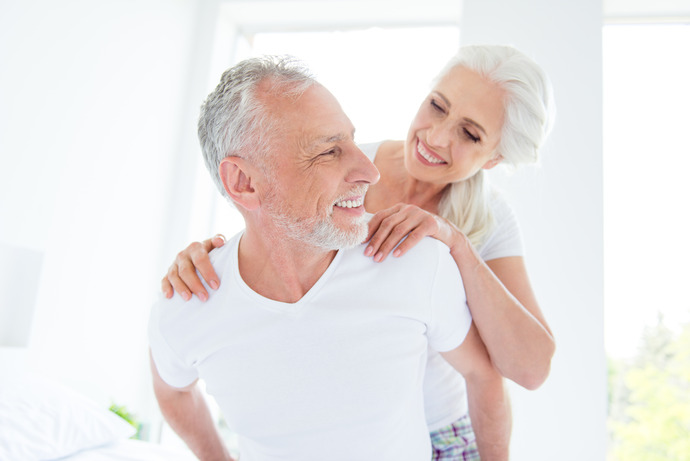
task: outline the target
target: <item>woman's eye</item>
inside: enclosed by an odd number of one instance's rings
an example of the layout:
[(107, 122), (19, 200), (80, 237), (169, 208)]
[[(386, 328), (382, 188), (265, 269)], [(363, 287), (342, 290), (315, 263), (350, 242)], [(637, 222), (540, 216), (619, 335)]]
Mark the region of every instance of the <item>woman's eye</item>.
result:
[(430, 102), (431, 106), (437, 111), (443, 113), (444, 111), (444, 110), (433, 98)]
[(473, 135), (467, 129), (463, 129), (464, 132), (468, 139), (470, 139), (472, 142), (476, 143), (480, 141), (480, 138)]

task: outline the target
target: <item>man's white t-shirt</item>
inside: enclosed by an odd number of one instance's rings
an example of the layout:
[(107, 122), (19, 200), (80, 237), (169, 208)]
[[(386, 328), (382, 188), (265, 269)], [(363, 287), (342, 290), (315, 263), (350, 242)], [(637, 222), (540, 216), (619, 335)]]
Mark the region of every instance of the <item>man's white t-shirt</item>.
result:
[[(426, 374), (423, 385), (426, 417), (429, 430), (433, 431), (444, 427), (457, 420), (468, 413), (468, 408), (465, 382), (462, 376), (444, 360), (438, 352), (430, 348)], [(521, 234), (517, 219), (513, 211), (504, 199), (497, 193), (492, 193), (489, 202), (495, 225), (481, 246), (477, 249), (480, 256), (484, 261), (505, 257), (516, 256), (523, 256), (523, 246)], [(359, 145), (366, 155), (373, 161), (382, 142)]]
[(472, 323), (460, 274), (445, 245), (432, 239), (425, 239), (402, 258), (390, 258), (381, 264), (363, 256), (364, 246), (339, 251), (325, 273), (304, 297), (291, 305), (262, 297), (245, 284), (238, 271), (238, 234), (210, 257), (222, 283), (204, 304), (196, 298), (186, 303), (176, 294), (171, 300), (161, 299), (152, 309), (149, 329), (150, 345), (154, 361), (161, 378), (174, 387), (185, 387), (201, 377), (205, 382), (207, 391), (215, 397), (230, 428), (240, 435), (241, 461), (374, 459), (417, 461), (431, 459), (431, 449), (425, 417), (422, 387), (429, 345), (439, 351), (449, 351), (462, 343)]

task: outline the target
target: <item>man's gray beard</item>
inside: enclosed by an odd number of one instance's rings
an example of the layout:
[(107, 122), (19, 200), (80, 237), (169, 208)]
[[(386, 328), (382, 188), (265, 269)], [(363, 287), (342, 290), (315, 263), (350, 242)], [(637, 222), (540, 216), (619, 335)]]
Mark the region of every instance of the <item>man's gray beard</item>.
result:
[[(352, 220), (350, 229), (346, 230), (337, 228), (331, 218), (315, 216), (303, 219), (297, 218), (290, 214), (276, 198), (280, 195), (276, 187), (277, 181), (272, 173), (274, 170), (268, 169), (267, 173), (269, 185), (265, 199), (266, 211), (270, 216), (277, 228), (282, 230), (284, 238), (298, 241), (326, 251), (351, 248), (363, 243), (368, 234), (368, 220), (365, 214)], [(361, 186), (353, 193), (365, 195), (367, 190), (367, 186)]]
[(348, 230), (340, 229), (328, 218), (315, 217), (299, 220), (279, 210), (270, 210), (269, 212), (276, 226), (283, 230), (285, 238), (299, 241), (312, 246), (326, 250), (334, 250), (352, 248), (362, 243), (368, 235), (367, 217), (363, 215), (353, 220), (352, 227)]

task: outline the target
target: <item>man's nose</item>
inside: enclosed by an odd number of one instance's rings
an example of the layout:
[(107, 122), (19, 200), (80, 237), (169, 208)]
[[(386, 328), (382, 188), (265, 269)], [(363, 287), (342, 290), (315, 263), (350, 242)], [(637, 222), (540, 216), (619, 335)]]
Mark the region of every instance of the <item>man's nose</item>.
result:
[(370, 184), (376, 184), (380, 178), (380, 174), (378, 170), (371, 160), (355, 145), (352, 152), (353, 160), (349, 173), (346, 179), (349, 182), (360, 182)]

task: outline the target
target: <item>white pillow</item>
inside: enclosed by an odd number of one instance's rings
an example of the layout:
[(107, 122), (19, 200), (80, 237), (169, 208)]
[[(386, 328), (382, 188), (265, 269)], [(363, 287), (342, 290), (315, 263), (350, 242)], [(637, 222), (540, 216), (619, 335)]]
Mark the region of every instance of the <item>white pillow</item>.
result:
[(131, 437), (136, 432), (135, 428), (118, 416), (107, 409), (99, 407), (95, 402), (57, 383), (46, 381), (32, 375), (11, 378), (3, 377), (0, 381), (0, 460), (45, 461), (67, 456), (80, 451)]

